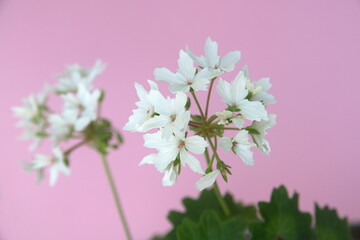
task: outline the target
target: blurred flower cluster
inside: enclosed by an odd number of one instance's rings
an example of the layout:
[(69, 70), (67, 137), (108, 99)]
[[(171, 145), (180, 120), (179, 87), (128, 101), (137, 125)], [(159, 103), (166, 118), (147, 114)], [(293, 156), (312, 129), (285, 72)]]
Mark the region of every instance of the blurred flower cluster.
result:
[[(43, 180), (44, 170), (48, 168), (50, 176), (50, 185), (54, 186), (60, 173), (70, 175), (69, 162), (69, 154), (79, 147), (84, 145), (88, 145), (92, 147), (102, 154), (106, 154), (109, 147), (117, 147), (121, 141), (120, 133), (112, 127), (110, 122), (100, 116), (101, 103), (104, 97), (104, 92), (93, 87), (92, 83), (105, 69), (105, 64), (98, 60), (93, 67), (88, 69), (78, 65), (72, 65), (67, 68), (65, 72), (57, 75), (58, 82), (53, 85), (46, 85), (40, 93), (31, 95), (27, 98), (23, 100), (23, 106), (13, 108), (14, 115), (19, 118), (18, 126), (22, 127), (24, 131), (22, 138), (32, 140), (33, 144), (30, 146), (30, 150), (35, 151), (45, 139), (49, 139), (52, 143), (52, 155), (36, 154), (31, 162), (24, 162), (25, 169), (29, 171), (36, 171), (38, 174), (38, 181)], [(58, 96), (62, 102), (62, 109), (59, 111), (53, 111), (49, 105), (49, 98), (52, 96)], [(77, 140), (76, 144), (64, 150), (60, 146), (67, 143), (72, 140)], [(109, 142), (116, 135), (117, 142), (111, 146)]]
[[(205, 56), (197, 56), (186, 47), (186, 51), (180, 50), (178, 62), (178, 70), (174, 72), (166, 68), (158, 68), (154, 70), (155, 80), (169, 83), (169, 90), (174, 93), (173, 97), (165, 96), (160, 92), (156, 82), (148, 80), (151, 89), (147, 90), (141, 85), (135, 82), (135, 86), (139, 100), (124, 129), (134, 132), (146, 132), (154, 129), (156, 131), (144, 135), (145, 147), (152, 148), (158, 152), (146, 156), (140, 164), (154, 164), (157, 170), (164, 174), (163, 185), (168, 186), (175, 184), (182, 168), (187, 165), (191, 170), (202, 175), (196, 186), (200, 191), (212, 185), (220, 174), (227, 182), (227, 174), (231, 174), (230, 167), (218, 154), (218, 147), (222, 148), (227, 152), (231, 150), (247, 165), (254, 165), (252, 147), (256, 147), (267, 156), (270, 151), (269, 142), (265, 139), (266, 131), (275, 125), (276, 115), (267, 113), (267, 105), (275, 103), (274, 97), (268, 92), (271, 87), (269, 78), (263, 78), (257, 81), (251, 81), (248, 69), (245, 65), (232, 82), (228, 82), (221, 77), (224, 73), (233, 71), (240, 60), (240, 51), (233, 51), (220, 58), (218, 54), (218, 44), (208, 38), (205, 44)], [(209, 114), (209, 108), (212, 89), (216, 81), (217, 83), (216, 89), (221, 99), (225, 104), (223, 111)], [(207, 91), (207, 98), (205, 107), (201, 106), (195, 93), (199, 91)], [(192, 154), (204, 154), (207, 166), (204, 171), (199, 159)], [(195, 103), (199, 112), (195, 114), (190, 112), (190, 103)], [(224, 135), (225, 130), (235, 132), (231, 138)]]

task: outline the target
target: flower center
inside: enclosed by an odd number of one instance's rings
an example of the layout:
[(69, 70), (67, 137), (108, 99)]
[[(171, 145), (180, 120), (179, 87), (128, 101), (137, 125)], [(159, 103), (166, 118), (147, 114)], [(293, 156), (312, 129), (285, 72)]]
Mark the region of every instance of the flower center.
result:
[(179, 149), (180, 149), (185, 146), (185, 142), (183, 141), (179, 143), (177, 147)]
[(170, 115), (170, 118), (173, 123), (176, 119), (176, 115)]

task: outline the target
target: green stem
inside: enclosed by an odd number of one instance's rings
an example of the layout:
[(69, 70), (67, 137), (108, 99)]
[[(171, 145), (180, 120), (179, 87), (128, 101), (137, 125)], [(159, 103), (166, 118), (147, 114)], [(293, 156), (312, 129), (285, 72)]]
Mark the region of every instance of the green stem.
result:
[(106, 174), (108, 180), (114, 199), (117, 209), (118, 213), (122, 223), (127, 239), (128, 240), (132, 240), (131, 234), (129, 229), (127, 221), (121, 205), (120, 200), (111, 172), (105, 155), (102, 155), (101, 157), (102, 161)]
[(204, 153), (206, 161), (208, 165), (208, 169), (209, 167), (211, 171), (211, 169), (212, 164), (210, 164), (210, 159), (209, 155), (208, 150), (209, 149), (205, 148), (205, 153)]
[[(215, 180), (214, 186), (214, 190), (220, 204), (224, 212), (225, 216), (230, 216), (230, 211), (221, 194), (217, 183)], [(210, 137), (207, 137), (208, 140), (211, 147), (213, 151), (213, 155), (216, 157), (217, 161), (221, 161), (221, 160), (218, 155), (216, 151), (216, 147), (212, 142)], [(211, 159), (213, 160), (209, 163), (212, 165), (214, 159)], [(215, 140), (216, 142), (216, 139)]]
[(214, 190), (220, 204), (225, 214), (225, 216), (229, 217), (231, 214), (229, 209), (220, 192), (217, 182), (215, 182), (214, 185)]
[(196, 96), (194, 91), (191, 91), (191, 93), (195, 101), (198, 108), (203, 119), (203, 121), (207, 120), (205, 118), (205, 116), (201, 107)]
[(207, 139), (212, 149), (213, 153), (215, 156), (217, 160), (217, 161), (221, 161), (221, 160), (216, 151), (216, 148), (211, 139), (208, 135), (207, 138)]

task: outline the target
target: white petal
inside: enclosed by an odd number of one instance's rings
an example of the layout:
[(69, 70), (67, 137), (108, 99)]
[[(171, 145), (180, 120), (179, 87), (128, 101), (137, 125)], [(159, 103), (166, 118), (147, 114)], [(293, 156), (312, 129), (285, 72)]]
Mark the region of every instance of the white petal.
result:
[(186, 138), (185, 143), (185, 148), (191, 152), (195, 153), (196, 154), (200, 154), (204, 153), (205, 149), (208, 145), (206, 141), (202, 137), (198, 136), (193, 136)]
[(162, 180), (163, 187), (164, 186), (171, 186), (175, 184), (177, 179), (177, 173), (175, 168), (172, 163), (171, 166), (165, 171), (164, 176)]
[(154, 107), (154, 111), (160, 114), (167, 115), (165, 116), (170, 116), (172, 112), (171, 113), (170, 105), (167, 100), (164, 97), (159, 91), (150, 91), (149, 96), (148, 94), (148, 99), (152, 104)]
[(186, 83), (173, 83), (169, 85), (169, 90), (172, 92), (189, 92), (190, 90), (190, 85), (189, 85)]
[(241, 55), (240, 51), (232, 51), (234, 52), (230, 52), (220, 59), (220, 65), (221, 69), (227, 72), (229, 72), (233, 70), (236, 63), (240, 61)]
[(204, 56), (198, 57), (194, 54), (192, 53), (188, 47), (187, 45), (186, 47), (186, 51), (189, 56), (201, 67), (204, 68), (206, 67), (206, 64)]
[(158, 154), (151, 154), (143, 158), (141, 162), (140, 161), (139, 166), (146, 164), (152, 164), (156, 163), (153, 161), (156, 159), (157, 155)]
[(76, 122), (74, 127), (76, 132), (77, 130), (78, 132), (82, 131), (88, 126), (91, 121), (92, 120), (88, 117), (83, 117), (79, 118)]
[(219, 64), (219, 60), (220, 58), (218, 55), (218, 46), (216, 42), (211, 40), (210, 36), (206, 41), (205, 46), (205, 50), (206, 58), (208, 66), (214, 68), (215, 66)]
[(51, 167), (49, 171), (50, 177), (50, 186), (54, 186), (55, 185), (59, 175), (58, 167), (57, 169), (54, 165), (53, 167)]
[(233, 146), (232, 141), (230, 138), (226, 137), (222, 137), (219, 142), (219, 146), (223, 148), (225, 152), (229, 152), (231, 150), (232, 146)]
[(204, 174), (204, 172), (200, 164), (200, 161), (190, 154), (183, 148), (180, 151), (180, 159), (182, 164), (187, 164), (190, 168), (192, 170), (195, 172), (202, 174)]
[(178, 62), (179, 69), (178, 72), (186, 79), (193, 79), (195, 74), (196, 69), (195, 69), (193, 65), (193, 61), (189, 55), (185, 52), (182, 50), (180, 50)]
[(172, 149), (167, 151), (159, 151), (159, 153), (156, 159), (155, 160), (155, 165), (157, 169), (161, 172), (164, 172), (167, 168), (170, 163), (175, 160), (179, 153), (179, 149), (177, 148)]
[(235, 126), (240, 129), (240, 127), (241, 129), (244, 123), (244, 120), (243, 119), (239, 117), (236, 117), (231, 119)]
[(240, 108), (240, 112), (243, 116), (249, 120), (254, 121), (252, 120), (258, 121), (263, 120), (261, 119), (267, 120), (267, 112), (264, 106), (261, 102), (253, 101), (249, 101), (246, 99), (244, 100), (243, 100), (238, 103), (238, 107)]
[(213, 185), (216, 180), (217, 176), (219, 175), (220, 171), (216, 169), (216, 170), (213, 171), (207, 174), (198, 180), (195, 185), (198, 190), (201, 191), (204, 189), (209, 187)]
[(167, 82), (172, 83), (178, 83), (179, 81), (175, 73), (171, 72), (169, 69), (165, 68), (157, 68), (154, 70), (155, 80)]
[(250, 149), (250, 145), (242, 144), (236, 144), (236, 146), (234, 148), (235, 153), (241, 158), (246, 165), (254, 165), (253, 154), (253, 153)]
[(151, 90), (159, 90), (158, 88), (158, 84), (157, 86), (156, 82), (149, 80), (148, 81), (148, 82), (150, 86)]
[(191, 85), (192, 88), (196, 91), (205, 91), (207, 90), (207, 86), (210, 81), (208, 80), (210, 79), (202, 78), (196, 78), (196, 80), (194, 80), (194, 81)]
[(236, 105), (238, 105), (238, 103), (244, 99), (245, 99), (248, 94), (248, 90), (246, 88), (246, 80), (242, 71), (240, 71), (233, 82), (231, 84), (231, 95), (233, 100), (235, 101)]
[(218, 93), (222, 99), (222, 101), (231, 106), (232, 106), (236, 103), (232, 100), (231, 95), (231, 88), (230, 84), (221, 78), (220, 79), (217, 85), (217, 89)]

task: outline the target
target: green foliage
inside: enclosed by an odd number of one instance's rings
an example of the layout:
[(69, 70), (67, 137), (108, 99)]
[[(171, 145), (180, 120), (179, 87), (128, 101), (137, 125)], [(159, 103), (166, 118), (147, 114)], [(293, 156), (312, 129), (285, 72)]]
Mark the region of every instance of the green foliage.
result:
[(200, 220), (198, 224), (187, 218), (183, 222), (177, 229), (176, 232), (177, 239), (182, 240), (240, 240), (245, 239), (243, 238), (246, 226), (246, 222), (244, 220), (241, 216), (237, 216), (228, 220), (221, 222), (220, 218), (216, 212), (212, 210), (207, 210), (201, 215)]
[(315, 216), (316, 224), (315, 231), (317, 240), (351, 240), (350, 231), (349, 227), (346, 219), (340, 219), (337, 214), (336, 210), (330, 208), (326, 206), (324, 208), (320, 208), (316, 203), (315, 210)]
[(311, 216), (310, 214), (299, 211), (298, 206), (298, 195), (296, 192), (291, 199), (288, 195), (286, 187), (282, 186), (273, 190), (270, 202), (259, 202), (259, 208), (263, 221), (259, 223), (256, 223), (251, 226), (251, 231), (253, 235), (252, 240), (276, 240), (280, 239), (293, 240), (309, 240), (313, 239), (313, 233), (311, 227)]
[(117, 149), (123, 142), (123, 140), (122, 136), (119, 131), (112, 127), (111, 122), (105, 119), (101, 119), (97, 121), (92, 123), (91, 124), (85, 131), (86, 138), (88, 139), (89, 143), (89, 145), (97, 151), (102, 155), (106, 155), (111, 148), (113, 149)]
[(163, 237), (158, 236), (153, 238), (153, 240), (254, 240), (352, 240), (346, 219), (340, 219), (335, 210), (329, 209), (328, 207), (320, 208), (316, 205), (315, 214), (316, 225), (314, 230), (311, 224), (311, 215), (300, 211), (298, 207), (299, 194), (295, 193), (290, 198), (285, 187), (281, 186), (274, 189), (271, 196), (270, 202), (260, 202), (258, 205), (259, 213), (261, 220), (257, 217), (257, 209), (253, 206), (244, 206), (240, 203), (234, 201), (233, 197), (229, 194), (224, 195), (224, 199), (232, 215), (226, 217), (213, 190), (206, 190), (202, 191), (198, 199), (184, 198), (183, 203), (185, 208), (184, 212), (175, 211), (171, 211), (167, 217), (173, 226), (173, 229)]
[[(176, 233), (177, 229), (184, 224), (187, 226), (191, 223), (188, 222), (196, 223), (200, 222), (202, 216), (205, 212), (210, 210), (216, 213), (217, 218), (222, 222), (229, 221), (229, 223), (224, 226), (230, 233), (231, 226), (241, 218), (247, 225), (253, 222), (258, 221), (258, 217), (256, 215), (256, 210), (255, 206), (245, 206), (242, 204), (234, 201), (233, 197), (229, 194), (224, 195), (224, 199), (231, 213), (232, 216), (226, 217), (219, 203), (214, 190), (203, 190), (199, 198), (195, 199), (187, 198), (183, 199), (183, 204), (185, 208), (185, 212), (170, 211), (168, 218), (173, 225), (173, 229), (167, 234), (163, 237), (156, 237), (152, 239), (174, 240), (178, 239)], [(237, 220), (230, 221), (234, 216)]]

